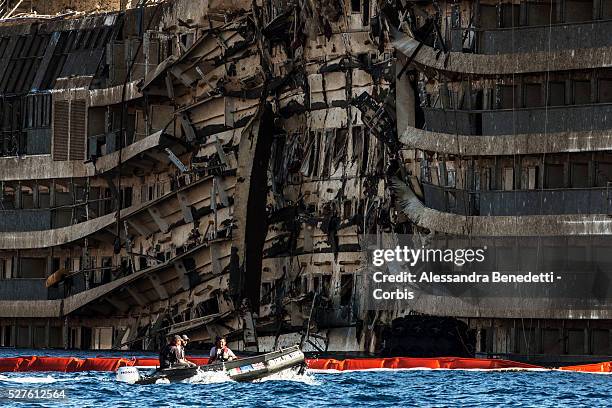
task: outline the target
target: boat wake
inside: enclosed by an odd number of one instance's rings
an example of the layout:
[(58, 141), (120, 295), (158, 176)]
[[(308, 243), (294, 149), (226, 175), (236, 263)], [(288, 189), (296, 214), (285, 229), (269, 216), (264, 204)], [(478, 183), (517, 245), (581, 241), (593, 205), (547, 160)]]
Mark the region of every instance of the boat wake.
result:
[[(300, 382), (309, 385), (318, 385), (318, 383), (312, 375), (307, 373), (299, 374), (297, 369), (287, 369), (260, 379), (252, 381), (258, 383), (270, 381), (285, 381)], [(183, 383), (198, 384), (210, 384), (228, 382), (235, 382), (224, 372), (199, 371), (196, 375), (182, 381)]]
[(279, 372), (257, 380), (252, 382), (282, 381), (286, 381), (299, 382), (309, 385), (319, 385), (319, 383), (312, 374), (307, 371), (301, 375), (298, 369), (294, 368), (290, 368)]
[(196, 375), (182, 381), (183, 383), (202, 384), (207, 384), (220, 383), (224, 382), (233, 381), (225, 372), (215, 371), (206, 371), (198, 370), (198, 373)]

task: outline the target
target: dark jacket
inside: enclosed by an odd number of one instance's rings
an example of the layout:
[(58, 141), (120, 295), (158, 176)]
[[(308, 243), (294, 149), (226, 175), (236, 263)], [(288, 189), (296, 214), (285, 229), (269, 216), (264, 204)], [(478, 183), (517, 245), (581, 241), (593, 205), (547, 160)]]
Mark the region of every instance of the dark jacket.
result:
[(180, 360), (181, 352), (179, 346), (167, 344), (169, 345), (164, 346), (160, 352), (159, 358), (160, 364), (160, 368), (164, 369), (169, 368), (176, 364)]

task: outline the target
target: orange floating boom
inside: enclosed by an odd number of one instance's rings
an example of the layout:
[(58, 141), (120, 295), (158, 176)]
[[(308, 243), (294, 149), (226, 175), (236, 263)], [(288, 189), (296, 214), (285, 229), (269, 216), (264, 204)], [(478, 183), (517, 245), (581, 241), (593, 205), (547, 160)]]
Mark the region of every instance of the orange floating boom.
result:
[[(418, 358), (396, 357), (394, 358), (361, 358), (340, 360), (332, 359), (307, 359), (306, 362), (309, 368), (315, 370), (356, 371), (375, 369), (473, 369), (488, 370), (511, 369), (546, 369), (540, 366), (506, 360), (449, 357), (429, 358)], [(26, 356), (24, 357), (14, 357), (0, 358), (0, 372), (54, 371), (59, 372), (104, 371), (115, 371), (121, 366), (154, 367), (158, 365), (158, 359), (149, 357), (125, 359), (127, 358), (103, 357), (82, 359), (71, 357)], [(561, 367), (560, 370), (597, 373), (612, 373), (612, 362)], [(189, 360), (199, 365), (207, 365), (208, 357), (188, 357)]]

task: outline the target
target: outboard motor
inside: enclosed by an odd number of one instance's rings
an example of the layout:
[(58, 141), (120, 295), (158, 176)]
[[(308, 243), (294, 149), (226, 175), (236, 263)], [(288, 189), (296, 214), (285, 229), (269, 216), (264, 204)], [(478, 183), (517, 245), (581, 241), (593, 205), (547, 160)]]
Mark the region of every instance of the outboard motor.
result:
[(133, 367), (126, 366), (124, 367), (119, 367), (117, 371), (116, 378), (117, 381), (133, 384), (140, 379), (140, 374), (137, 368)]

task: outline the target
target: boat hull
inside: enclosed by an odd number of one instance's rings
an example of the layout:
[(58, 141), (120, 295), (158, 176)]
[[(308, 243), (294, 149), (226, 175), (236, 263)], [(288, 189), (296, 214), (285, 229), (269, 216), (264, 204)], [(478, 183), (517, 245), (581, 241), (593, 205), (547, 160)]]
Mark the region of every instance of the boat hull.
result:
[(297, 345), (292, 347), (257, 356), (240, 359), (191, 368), (175, 368), (160, 370), (156, 370), (152, 375), (143, 377), (136, 381), (136, 384), (153, 384), (159, 381), (179, 382), (192, 377), (201, 372), (224, 372), (233, 380), (242, 382), (260, 379), (281, 371), (295, 367), (299, 367), (304, 365), (304, 355)]

